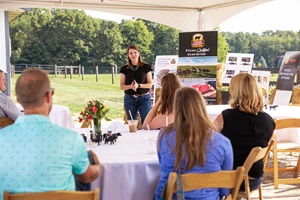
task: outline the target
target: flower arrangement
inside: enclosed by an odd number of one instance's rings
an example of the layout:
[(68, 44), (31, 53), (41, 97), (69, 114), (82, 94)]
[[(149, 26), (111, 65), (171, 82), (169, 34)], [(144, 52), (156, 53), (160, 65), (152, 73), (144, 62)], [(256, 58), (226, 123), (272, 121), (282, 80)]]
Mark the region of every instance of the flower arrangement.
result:
[(93, 124), (96, 125), (101, 125), (101, 121), (104, 117), (106, 120), (110, 120), (106, 116), (109, 111), (109, 109), (103, 104), (101, 100), (94, 100), (94, 99), (88, 101), (84, 111), (80, 111), (79, 122), (93, 120)]

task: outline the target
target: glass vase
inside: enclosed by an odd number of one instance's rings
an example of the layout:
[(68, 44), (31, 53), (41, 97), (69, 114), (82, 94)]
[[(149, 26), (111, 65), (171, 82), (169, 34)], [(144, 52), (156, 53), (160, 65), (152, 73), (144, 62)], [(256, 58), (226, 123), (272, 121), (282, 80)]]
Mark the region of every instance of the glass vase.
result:
[(102, 143), (102, 137), (101, 124), (93, 124), (93, 127), (96, 138), (96, 142), (97, 142), (99, 146), (101, 141)]

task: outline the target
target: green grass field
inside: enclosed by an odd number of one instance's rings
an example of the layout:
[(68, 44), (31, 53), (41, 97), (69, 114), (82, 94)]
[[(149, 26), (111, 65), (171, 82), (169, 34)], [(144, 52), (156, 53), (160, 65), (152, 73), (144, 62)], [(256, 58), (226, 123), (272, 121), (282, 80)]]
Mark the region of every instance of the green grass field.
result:
[[(80, 111), (84, 110), (84, 108), (88, 100), (93, 99), (102, 99), (105, 105), (110, 108), (108, 115), (109, 118), (114, 119), (123, 118), (123, 92), (119, 86), (120, 76), (121, 75), (117, 74), (114, 79), (114, 84), (112, 84), (112, 74), (102, 74), (98, 75), (98, 82), (96, 82), (96, 75), (94, 74), (84, 76), (84, 81), (82, 81), (81, 76), (75, 74), (70, 80), (70, 76), (64, 77), (64, 75), (57, 75), (56, 77), (53, 75), (49, 75), (51, 83), (51, 87), (55, 88), (55, 93), (53, 97), (53, 103), (56, 104), (68, 106), (70, 110), (73, 119), (76, 124)], [(12, 98), (16, 103), (15, 89), (15, 83), (19, 75), (14, 75), (12, 78)]]

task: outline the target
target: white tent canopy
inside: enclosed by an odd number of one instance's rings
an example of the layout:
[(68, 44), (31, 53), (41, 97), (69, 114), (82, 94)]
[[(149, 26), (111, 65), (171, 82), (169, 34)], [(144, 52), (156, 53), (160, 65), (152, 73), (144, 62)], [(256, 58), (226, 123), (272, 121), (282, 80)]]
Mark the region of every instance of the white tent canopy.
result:
[(267, 2), (272, 0), (151, 0), (153, 1), (145, 0), (0, 0), (0, 9), (13, 8), (58, 8), (73, 9), (92, 10), (113, 13), (131, 16), (167, 25), (183, 31), (212, 30), (220, 24), (232, 16), (240, 12), (257, 5)]

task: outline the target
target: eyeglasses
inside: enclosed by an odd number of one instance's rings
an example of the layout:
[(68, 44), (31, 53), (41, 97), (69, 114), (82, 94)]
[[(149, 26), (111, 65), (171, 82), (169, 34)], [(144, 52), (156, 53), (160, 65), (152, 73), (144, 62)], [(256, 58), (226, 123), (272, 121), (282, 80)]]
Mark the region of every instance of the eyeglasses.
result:
[(53, 88), (49, 88), (51, 89), (44, 94), (47, 95), (49, 93), (51, 93), (52, 97), (54, 94), (55, 89)]

